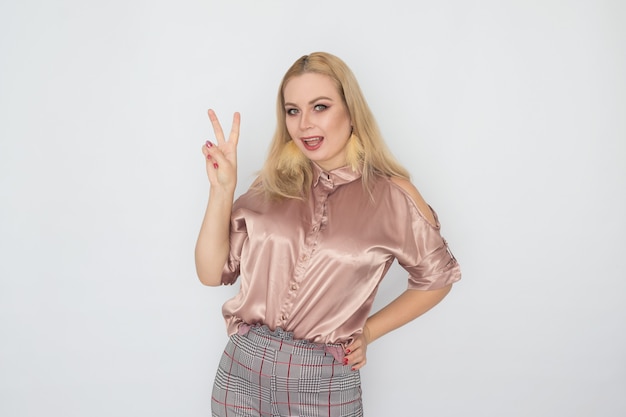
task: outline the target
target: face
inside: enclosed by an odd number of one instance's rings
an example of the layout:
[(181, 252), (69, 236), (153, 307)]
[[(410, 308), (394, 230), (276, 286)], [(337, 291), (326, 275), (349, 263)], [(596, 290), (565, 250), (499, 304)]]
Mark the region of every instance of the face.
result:
[(297, 147), (311, 160), (327, 171), (346, 165), (346, 146), (352, 130), (350, 117), (347, 109), (331, 78), (325, 75), (314, 73), (304, 73), (289, 80), (284, 88), (284, 96), (286, 119), (286, 128)]

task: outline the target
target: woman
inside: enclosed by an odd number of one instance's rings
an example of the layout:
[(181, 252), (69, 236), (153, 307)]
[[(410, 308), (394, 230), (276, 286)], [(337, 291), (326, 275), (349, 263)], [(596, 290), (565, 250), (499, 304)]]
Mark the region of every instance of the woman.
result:
[[(212, 399), (213, 416), (362, 416), (359, 369), (365, 365), (368, 344), (421, 315), (441, 301), (460, 277), (460, 269), (439, 232), (439, 220), (411, 183), (407, 172), (389, 153), (353, 74), (343, 61), (327, 53), (314, 53), (298, 59), (286, 73), (279, 88), (277, 104), (278, 126), (266, 161), (254, 185), (233, 203), (236, 181), (237, 150), (240, 116), (235, 113), (228, 141), (213, 110), (208, 112), (218, 143), (203, 146), (210, 189), (208, 204), (197, 242), (195, 256), (198, 276), (205, 285), (233, 284), (239, 276), (240, 292), (222, 307), (230, 338), (217, 372)], [(379, 312), (369, 315), (377, 287), (395, 258), (409, 273), (408, 289)]]

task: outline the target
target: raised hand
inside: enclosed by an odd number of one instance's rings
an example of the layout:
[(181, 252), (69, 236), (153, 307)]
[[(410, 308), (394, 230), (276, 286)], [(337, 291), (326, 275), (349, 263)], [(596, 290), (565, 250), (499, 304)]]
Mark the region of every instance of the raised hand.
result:
[(208, 141), (202, 147), (202, 152), (206, 159), (206, 169), (209, 180), (212, 187), (223, 187), (229, 190), (234, 190), (237, 180), (237, 147), (239, 138), (240, 116), (238, 112), (234, 113), (231, 130), (228, 139), (226, 139), (219, 121), (214, 111), (210, 109), (208, 115), (212, 125), (215, 136), (216, 143)]

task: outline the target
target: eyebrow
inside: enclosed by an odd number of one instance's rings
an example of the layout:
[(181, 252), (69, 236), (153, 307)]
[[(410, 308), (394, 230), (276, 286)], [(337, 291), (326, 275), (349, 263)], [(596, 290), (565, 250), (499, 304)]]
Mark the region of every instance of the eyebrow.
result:
[[(330, 98), (325, 96), (320, 96), (308, 102), (308, 104), (313, 104), (318, 101), (321, 100), (327, 100), (332, 101), (334, 100)], [(286, 106), (288, 105), (297, 107), (297, 105), (293, 103), (289, 102), (285, 102), (284, 105)]]

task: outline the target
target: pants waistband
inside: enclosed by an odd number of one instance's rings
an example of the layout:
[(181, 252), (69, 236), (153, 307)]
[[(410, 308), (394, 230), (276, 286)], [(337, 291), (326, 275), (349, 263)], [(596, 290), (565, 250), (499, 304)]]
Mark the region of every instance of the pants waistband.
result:
[(292, 332), (288, 332), (279, 327), (275, 330), (271, 330), (267, 325), (250, 325), (244, 323), (240, 325), (237, 335), (245, 336), (259, 344), (273, 349), (304, 356), (312, 356), (329, 354), (333, 356), (338, 362), (342, 363), (345, 355), (343, 346), (339, 344), (324, 344), (311, 342), (307, 340), (295, 339)]

